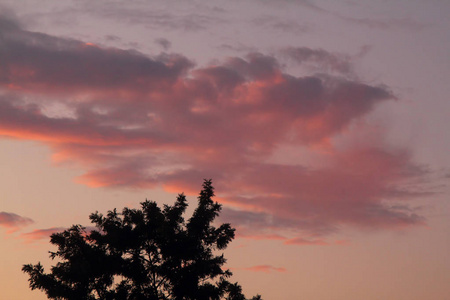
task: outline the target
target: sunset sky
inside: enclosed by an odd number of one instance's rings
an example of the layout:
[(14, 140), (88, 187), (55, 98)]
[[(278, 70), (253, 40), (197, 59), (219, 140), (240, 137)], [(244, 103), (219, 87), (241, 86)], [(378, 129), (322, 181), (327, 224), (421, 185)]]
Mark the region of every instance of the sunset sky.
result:
[(225, 253), (230, 268), (248, 296), (261, 294), (264, 300), (296, 299), (309, 300), (446, 300), (450, 292), (450, 151), (450, 0), (247, 0), (179, 0), (90, 1), (86, 0), (0, 0), (0, 235), (0, 298), (7, 300), (46, 300), (45, 293), (30, 290), (21, 265), (41, 261), (47, 270), (51, 267), (49, 235), (75, 224), (90, 225), (88, 217), (91, 212), (137, 206), (146, 199), (172, 204), (178, 193), (185, 192), (193, 208), (204, 178), (212, 178), (218, 201), (223, 204), (220, 220), (237, 228), (235, 239)]

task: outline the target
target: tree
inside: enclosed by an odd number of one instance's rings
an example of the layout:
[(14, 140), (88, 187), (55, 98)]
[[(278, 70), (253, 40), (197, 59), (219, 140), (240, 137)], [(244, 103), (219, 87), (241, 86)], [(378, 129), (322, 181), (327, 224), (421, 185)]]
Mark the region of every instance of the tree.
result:
[[(198, 205), (187, 223), (183, 218), (187, 205), (186, 196), (179, 194), (174, 206), (164, 205), (162, 210), (155, 202), (147, 201), (141, 203), (141, 209), (124, 208), (120, 214), (115, 208), (105, 216), (97, 212), (90, 215), (90, 219), (97, 229), (90, 231), (79, 225), (75, 225), (65, 231), (51, 235), (51, 244), (56, 245), (58, 250), (50, 253), (50, 258), (59, 260), (49, 273), (45, 273), (43, 266), (39, 263), (35, 265), (29, 264), (23, 266), (22, 270), (29, 275), (30, 288), (44, 290), (49, 299), (86, 300), (103, 299), (110, 300), (220, 300), (246, 300), (238, 284), (227, 281), (233, 273), (222, 268), (226, 261), (223, 255), (216, 252), (225, 249), (234, 236), (234, 229), (228, 224), (223, 224), (216, 228), (212, 224), (221, 209), (221, 205), (213, 201), (214, 189), (210, 180), (205, 180), (198, 199)], [(261, 299), (259, 295), (252, 300)]]

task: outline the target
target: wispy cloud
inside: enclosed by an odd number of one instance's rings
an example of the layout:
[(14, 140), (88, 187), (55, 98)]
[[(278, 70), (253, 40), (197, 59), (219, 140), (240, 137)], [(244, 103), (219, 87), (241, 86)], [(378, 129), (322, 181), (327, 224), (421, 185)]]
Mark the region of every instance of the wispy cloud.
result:
[[(368, 136), (363, 143), (343, 142), (342, 137), (352, 140), (352, 131), (364, 130), (365, 126), (354, 126), (378, 105), (396, 99), (388, 88), (330, 75), (296, 76), (284, 72), (276, 56), (256, 53), (226, 59), (213, 65), (197, 67), (184, 55), (166, 54), (151, 57), (135, 51), (101, 47), (86, 43), (23, 30), (13, 22), (1, 21), (4, 50), (0, 56), (5, 71), (0, 78), (0, 135), (35, 140), (50, 145), (56, 162), (76, 161), (88, 171), (77, 180), (88, 185), (98, 187), (151, 187), (159, 185), (170, 191), (196, 191), (203, 178), (213, 178), (222, 202), (231, 207), (224, 216), (254, 236), (285, 236), (299, 243), (298, 236), (316, 242), (315, 236), (335, 233), (342, 225), (388, 229), (423, 224), (425, 218), (405, 209), (388, 204), (399, 199), (403, 201), (424, 195), (421, 191), (404, 185), (413, 180), (419, 182), (428, 170), (414, 164), (408, 151), (385, 146), (381, 139)], [(337, 69), (348, 70), (347, 60), (323, 50), (292, 48), (291, 54), (301, 61), (311, 61)], [(319, 158), (308, 163), (293, 161), (287, 163), (279, 159), (280, 152), (285, 146), (315, 154)]]
[[(224, 10), (215, 6), (201, 3), (189, 4), (195, 9), (186, 9), (186, 5), (181, 2), (176, 5), (174, 9), (168, 10), (164, 1), (144, 2), (135, 2), (131, 3), (103, 1), (98, 1), (94, 3), (87, 1), (79, 1), (76, 6), (79, 13), (88, 14), (117, 22), (129, 24), (138, 24), (149, 28), (162, 30), (201, 31), (206, 30), (212, 26), (223, 21), (221, 17)], [(72, 12), (68, 11), (65, 13), (69, 14)]]
[[(284, 3), (299, 5), (309, 9), (317, 13), (324, 15), (332, 16), (351, 24), (362, 26), (373, 29), (384, 30), (404, 30), (416, 32), (422, 30), (428, 26), (428, 25), (408, 17), (398, 18), (383, 18), (357, 17), (349, 16), (344, 13), (341, 13), (334, 10), (329, 9), (307, 0), (285, 0)], [(282, 1), (276, 1), (277, 5)], [(347, 5), (351, 6), (353, 4), (349, 3)]]
[(270, 265), (258, 265), (252, 267), (244, 268), (244, 270), (255, 272), (269, 273), (276, 272), (286, 272), (286, 269), (282, 267), (274, 267)]
[(285, 241), (284, 244), (289, 245), (318, 245), (320, 246), (329, 245), (329, 243), (323, 240), (319, 239), (312, 240), (308, 239), (300, 238), (293, 238), (295, 239), (290, 239)]
[(156, 43), (162, 47), (163, 49), (167, 51), (171, 46), (171, 42), (168, 40), (164, 38), (157, 38), (156, 40), (155, 38), (155, 43)]
[(323, 49), (313, 49), (306, 47), (287, 47), (280, 51), (281, 55), (287, 58), (290, 63), (295, 63), (300, 65), (304, 65), (308, 66), (314, 70), (327, 73), (334, 72), (345, 75), (354, 75), (352, 70), (351, 57), (348, 55), (336, 53), (331, 53)]
[(24, 233), (19, 236), (22, 239), (27, 243), (30, 243), (41, 240), (49, 240), (49, 239), (52, 234), (64, 231), (67, 228), (61, 227), (51, 227), (53, 228), (41, 229), (36, 229), (30, 232)]
[(2, 227), (6, 228), (9, 233), (12, 233), (23, 227), (24, 227), (33, 223), (33, 220), (29, 218), (25, 217), (23, 217), (14, 213), (1, 211), (3, 212), (0, 212), (0, 227)]
[[(51, 235), (53, 234), (62, 232), (68, 229), (67, 227), (53, 227), (49, 228), (44, 228), (32, 230), (32, 231), (21, 234), (17, 237), (23, 240), (27, 243), (31, 243), (36, 242), (42, 240), (49, 240)], [(97, 230), (99, 229), (93, 226), (86, 226), (88, 227), (84, 227), (84, 229), (85, 233), (89, 233), (93, 230)]]
[(333, 14), (338, 17), (347, 22), (355, 24), (361, 26), (365, 26), (373, 29), (388, 30), (404, 30), (416, 32), (424, 29), (429, 25), (414, 20), (409, 18), (393, 19), (382, 19), (362, 18), (358, 18), (345, 16), (335, 13)]
[(269, 15), (263, 15), (265, 16), (260, 16), (252, 20), (253, 24), (278, 31), (286, 32), (290, 32), (296, 34), (302, 34), (310, 31), (309, 26), (305, 24), (301, 24), (293, 20), (279, 19)]

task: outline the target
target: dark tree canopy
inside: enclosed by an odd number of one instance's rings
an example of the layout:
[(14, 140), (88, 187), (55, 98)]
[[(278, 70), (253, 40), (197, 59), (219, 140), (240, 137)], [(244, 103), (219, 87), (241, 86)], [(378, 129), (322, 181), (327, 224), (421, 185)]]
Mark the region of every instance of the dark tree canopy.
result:
[[(222, 268), (226, 261), (223, 254), (217, 255), (218, 250), (224, 250), (234, 237), (234, 229), (228, 224), (223, 224), (218, 227), (211, 225), (221, 210), (221, 205), (213, 201), (214, 189), (210, 180), (205, 180), (198, 199), (198, 205), (193, 214), (186, 222), (183, 217), (187, 206), (186, 197), (181, 193), (173, 206), (166, 205), (161, 209), (155, 202), (147, 201), (141, 203), (141, 209), (124, 208), (121, 214), (114, 209), (105, 216), (97, 212), (90, 215), (90, 219), (97, 229), (89, 232), (83, 226), (75, 225), (65, 231), (51, 235), (51, 243), (57, 246), (58, 250), (50, 253), (50, 257), (58, 261), (51, 269), (51, 273), (46, 273), (41, 263), (24, 265), (22, 270), (30, 276), (29, 281), (31, 289), (39, 289), (45, 291), (49, 299), (88, 300), (100, 299), (153, 300), (245, 300), (241, 287), (236, 283), (228, 282), (231, 272)], [(259, 295), (252, 300), (261, 299)]]

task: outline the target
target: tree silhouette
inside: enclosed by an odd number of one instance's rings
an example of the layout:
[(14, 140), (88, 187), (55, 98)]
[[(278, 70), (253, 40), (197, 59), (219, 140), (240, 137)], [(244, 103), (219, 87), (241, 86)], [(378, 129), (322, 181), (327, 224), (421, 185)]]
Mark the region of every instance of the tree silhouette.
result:
[[(173, 206), (164, 205), (162, 209), (153, 201), (141, 202), (141, 209), (124, 208), (121, 214), (114, 209), (105, 216), (97, 212), (90, 215), (90, 219), (97, 229), (89, 232), (83, 226), (75, 225), (65, 231), (51, 235), (51, 243), (57, 246), (58, 250), (50, 253), (50, 258), (59, 260), (49, 273), (45, 273), (43, 266), (39, 263), (35, 265), (29, 264), (23, 266), (22, 270), (30, 276), (29, 281), (31, 289), (39, 289), (45, 291), (49, 299), (86, 300), (102, 299), (127, 300), (220, 300), (246, 300), (238, 284), (227, 281), (233, 273), (222, 268), (226, 261), (223, 254), (217, 255), (218, 250), (224, 250), (234, 237), (234, 229), (228, 224), (223, 224), (216, 228), (212, 224), (221, 209), (221, 205), (213, 201), (214, 189), (210, 180), (205, 180), (198, 199), (198, 206), (187, 222), (182, 218), (188, 204), (183, 194), (179, 194)], [(259, 295), (251, 300), (261, 299)]]

